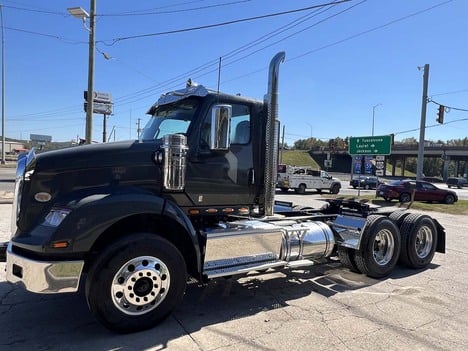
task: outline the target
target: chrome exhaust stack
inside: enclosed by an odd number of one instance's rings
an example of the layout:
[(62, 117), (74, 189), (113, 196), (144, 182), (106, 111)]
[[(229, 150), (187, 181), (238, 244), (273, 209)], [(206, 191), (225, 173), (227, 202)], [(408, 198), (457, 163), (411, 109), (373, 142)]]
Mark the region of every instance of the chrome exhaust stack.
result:
[(265, 204), (264, 202), (266, 216), (272, 216), (273, 214), (274, 198), (276, 186), (279, 145), (279, 129), (278, 106), (278, 83), (279, 65), (285, 60), (285, 52), (278, 52), (273, 58), (270, 63), (269, 70), (269, 74), (268, 91), (264, 98), (264, 101), (267, 106), (268, 111), (266, 127), (265, 175)]

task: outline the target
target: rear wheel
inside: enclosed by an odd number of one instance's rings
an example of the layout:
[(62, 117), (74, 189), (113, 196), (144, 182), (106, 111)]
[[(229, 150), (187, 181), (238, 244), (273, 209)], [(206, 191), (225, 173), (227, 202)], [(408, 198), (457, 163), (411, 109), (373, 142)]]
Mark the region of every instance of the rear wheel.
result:
[(405, 203), (405, 202), (409, 202), (411, 201), (411, 197), (409, 193), (402, 193), (399, 198), (400, 202)]
[(298, 188), (295, 189), (295, 192), (298, 194), (305, 194), (306, 189), (306, 185), (304, 184), (299, 184)]
[(394, 222), (385, 216), (377, 215), (372, 215), (367, 218), (367, 223), (361, 238), (360, 250), (356, 251), (355, 256), (356, 267), (363, 273), (374, 278), (381, 278), (391, 273), (397, 262), (400, 251), (400, 233), (398, 228)]
[(394, 221), (399, 228), (400, 228), (402, 224), (404, 219), (411, 213), (409, 212), (401, 210), (399, 211), (392, 212), (389, 216), (390, 219)]
[(185, 292), (186, 282), (186, 268), (184, 259), (176, 247), (164, 238), (148, 233), (137, 233), (123, 238), (109, 246), (98, 258), (89, 271), (86, 283), (86, 296), (89, 308), (96, 318), (106, 327), (117, 332), (124, 333), (133, 332), (147, 329), (152, 327), (169, 315), (182, 298)]
[(400, 263), (412, 268), (424, 268), (431, 262), (435, 253), (437, 242), (437, 229), (432, 218), (426, 215), (416, 214), (409, 214), (403, 221), (401, 228), (402, 245), (401, 246)]
[(341, 263), (343, 266), (349, 269), (353, 272), (357, 273), (361, 273), (361, 272), (358, 268), (355, 262), (355, 250), (354, 250), (350, 248), (338, 246), (337, 253)]

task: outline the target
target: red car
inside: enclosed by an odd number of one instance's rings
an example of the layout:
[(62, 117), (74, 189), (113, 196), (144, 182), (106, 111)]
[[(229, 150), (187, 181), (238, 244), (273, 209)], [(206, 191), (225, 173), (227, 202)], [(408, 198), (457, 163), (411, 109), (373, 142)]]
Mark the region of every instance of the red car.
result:
[(385, 201), (389, 201), (396, 199), (402, 202), (407, 202), (411, 201), (411, 195), (414, 189), (415, 192), (414, 201), (426, 201), (430, 202), (434, 201), (448, 204), (452, 204), (458, 200), (458, 195), (454, 191), (438, 188), (433, 184), (425, 181), (405, 180), (396, 180), (386, 184), (382, 184), (377, 187), (376, 192), (376, 197), (382, 197)]

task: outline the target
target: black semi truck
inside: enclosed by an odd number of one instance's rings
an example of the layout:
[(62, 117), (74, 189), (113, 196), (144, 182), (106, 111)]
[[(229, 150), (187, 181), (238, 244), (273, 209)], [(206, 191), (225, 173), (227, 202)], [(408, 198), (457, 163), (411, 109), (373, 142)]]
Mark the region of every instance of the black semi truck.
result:
[(189, 82), (186, 88), (165, 94), (147, 111), (152, 117), (142, 132), (141, 140), (82, 146), (36, 154), (32, 151), (18, 158), (14, 198), (11, 239), (5, 244), (7, 280), (36, 293), (66, 293), (84, 289), (89, 308), (98, 320), (109, 329), (123, 333), (151, 328), (170, 314), (183, 297), (188, 280), (204, 284), (213, 278), (232, 276), (249, 272), (316, 264), (339, 258), (344, 266), (372, 277), (381, 278), (391, 273), (398, 261), (414, 269), (428, 266), (436, 252), (445, 253), (445, 230), (437, 221), (429, 216), (406, 211), (388, 212), (377, 210), (364, 203), (337, 198), (328, 200), (318, 209), (296, 207), (289, 203), (276, 203), (274, 199), (277, 178), (279, 129), (278, 112), (278, 70), (286, 54), (279, 52), (270, 63), (268, 91), (263, 101), (217, 92)]

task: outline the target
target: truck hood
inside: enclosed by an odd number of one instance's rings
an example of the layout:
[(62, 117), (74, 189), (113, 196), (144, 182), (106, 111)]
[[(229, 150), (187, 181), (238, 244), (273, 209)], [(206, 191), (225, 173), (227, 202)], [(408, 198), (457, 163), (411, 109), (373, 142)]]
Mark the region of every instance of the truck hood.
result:
[(150, 163), (154, 164), (153, 160), (154, 152), (160, 148), (161, 143), (156, 141), (146, 142), (131, 141), (127, 141), (99, 144), (84, 145), (41, 153), (36, 156), (34, 168), (38, 172), (51, 172), (58, 173), (75, 169), (80, 170), (95, 168), (102, 168), (120, 166), (133, 166)]

